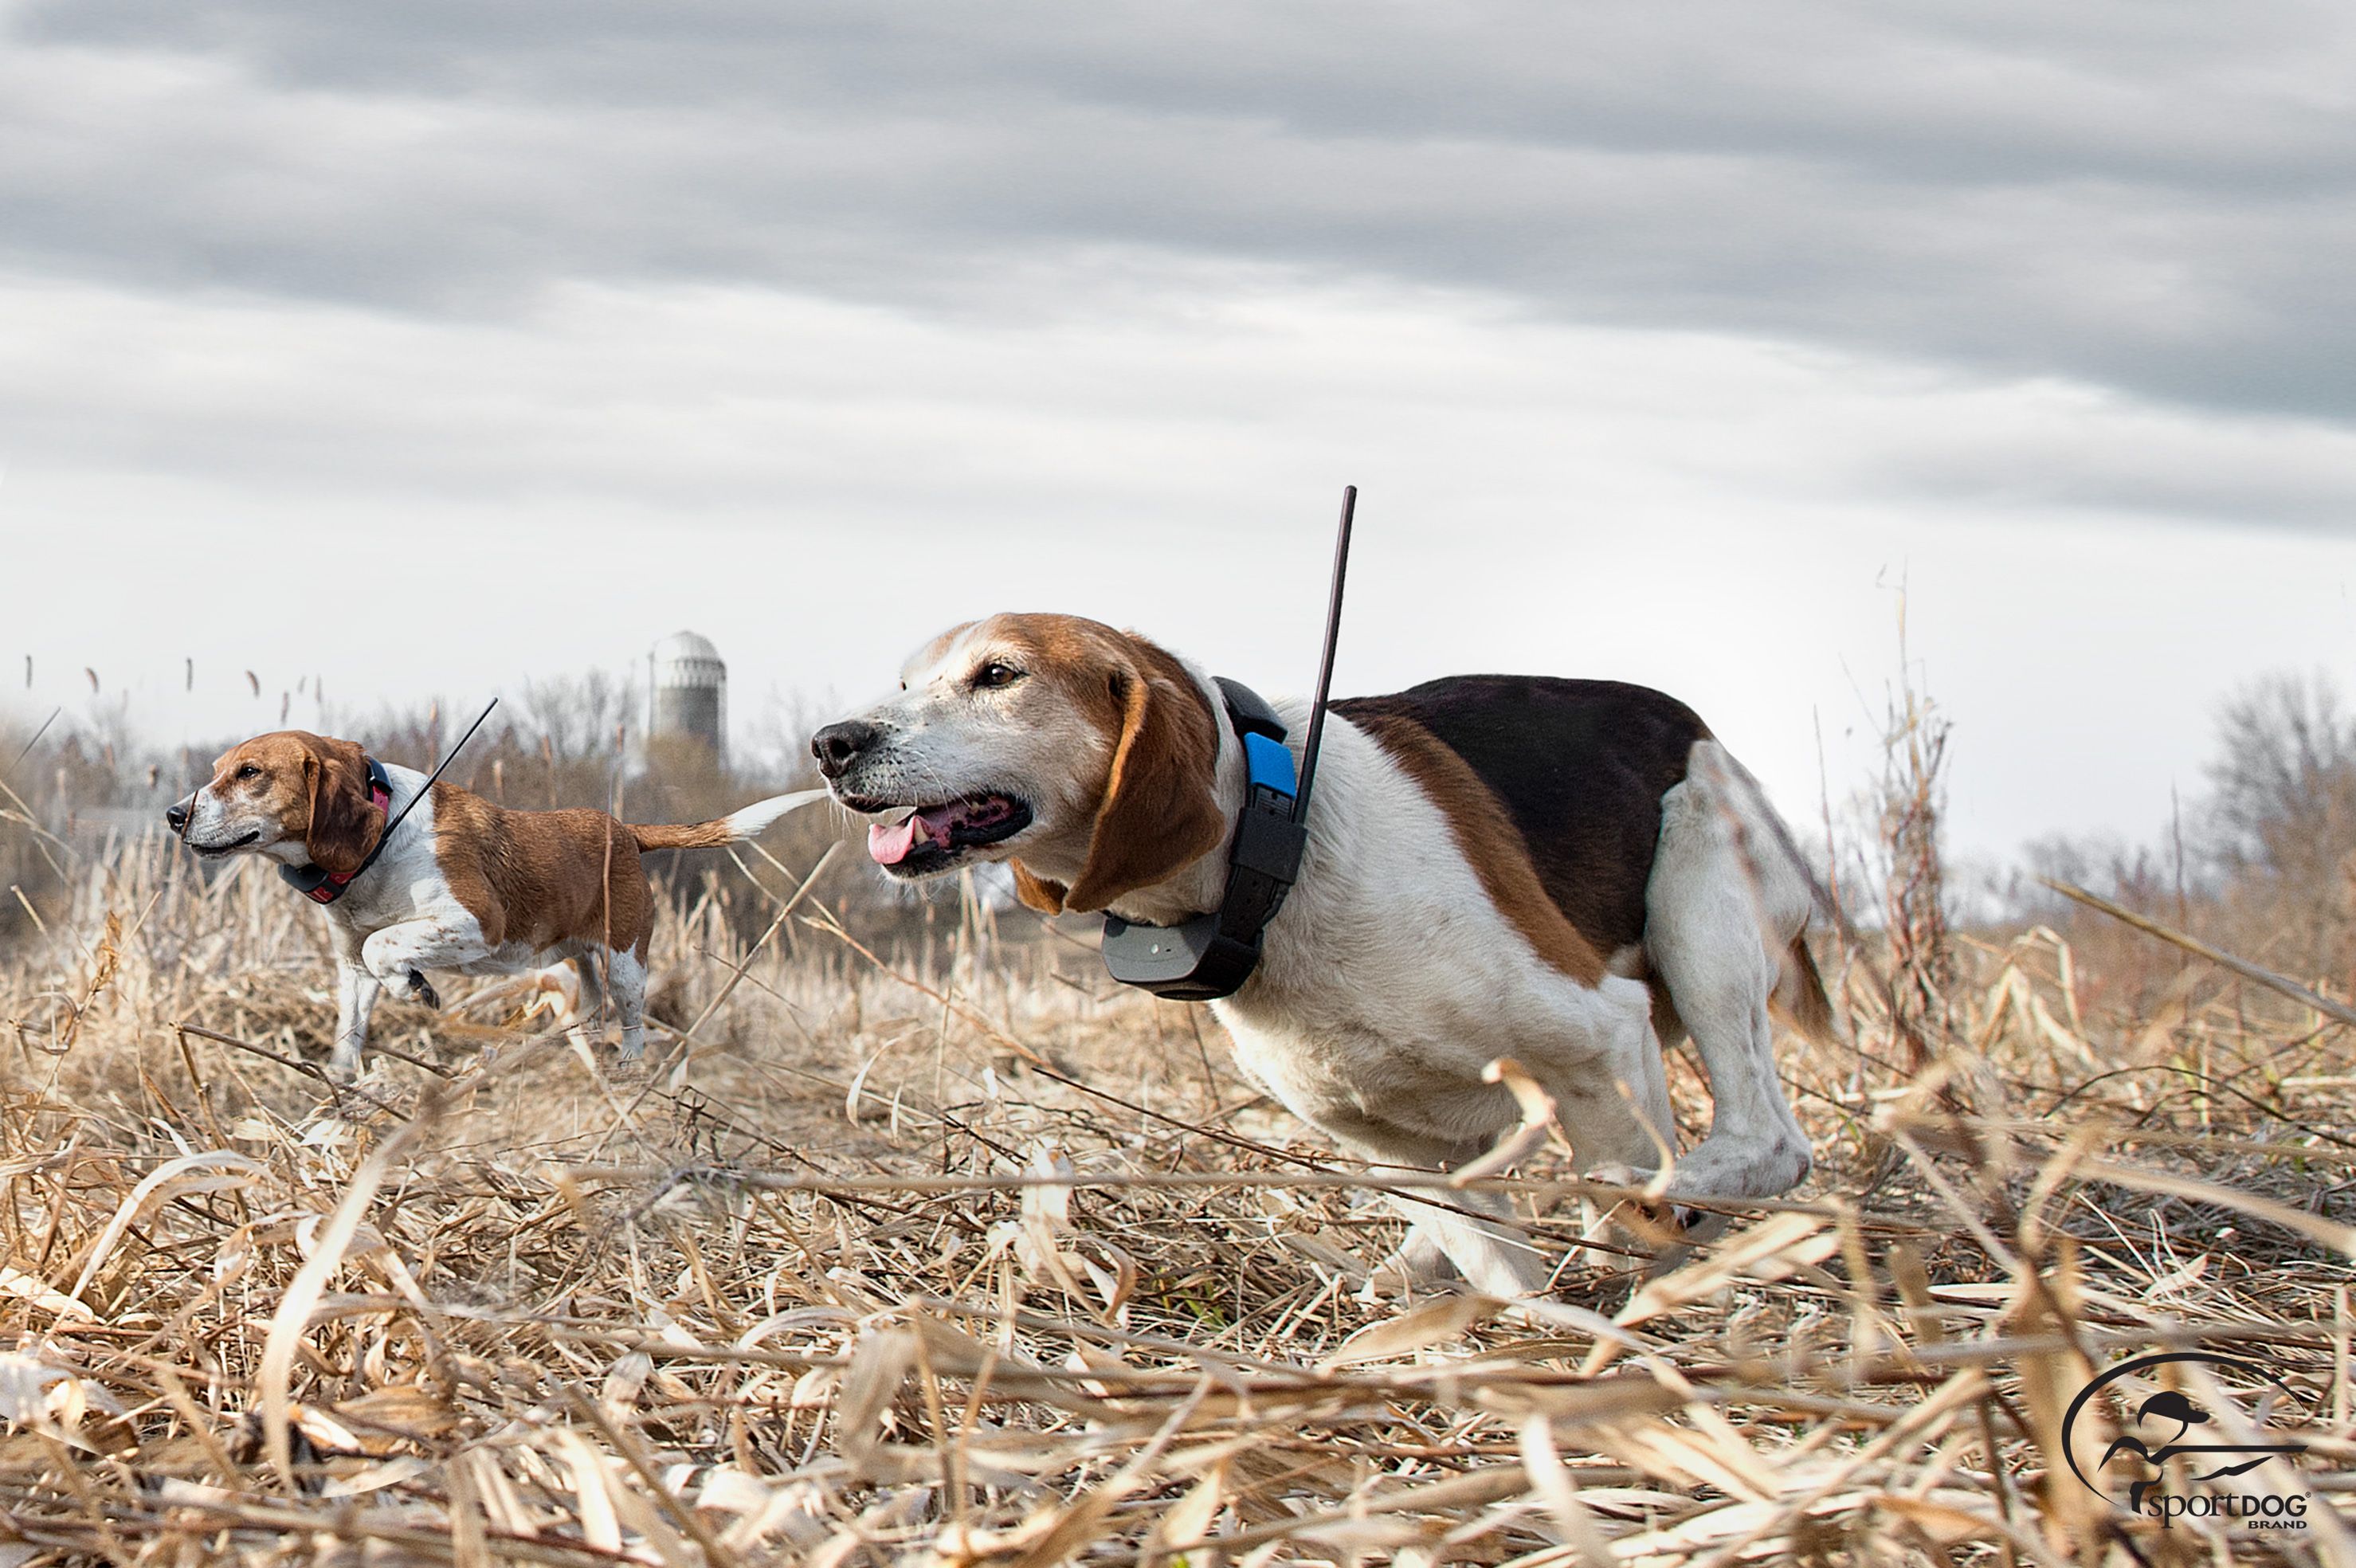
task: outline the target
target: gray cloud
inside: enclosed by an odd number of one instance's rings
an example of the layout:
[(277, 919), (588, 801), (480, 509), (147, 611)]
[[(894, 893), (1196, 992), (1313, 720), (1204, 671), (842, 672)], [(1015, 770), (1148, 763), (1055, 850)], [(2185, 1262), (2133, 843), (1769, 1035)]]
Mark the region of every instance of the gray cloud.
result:
[(351, 301), (410, 312), (512, 317), (561, 282), (695, 281), (773, 287), (942, 312), (1053, 315), (1188, 264), (1478, 290), (1548, 319), (1753, 334), (2007, 376), (2059, 376), (2179, 403), (2343, 419), (2356, 413), (2356, 143), (2350, 114), (2356, 17), (2330, 6), (2153, 8), (2136, 4), (1631, 7), (1069, 4), (996, 6), (222, 4), (79, 0), (16, 8), (0, 77), (0, 260), (17, 272)]

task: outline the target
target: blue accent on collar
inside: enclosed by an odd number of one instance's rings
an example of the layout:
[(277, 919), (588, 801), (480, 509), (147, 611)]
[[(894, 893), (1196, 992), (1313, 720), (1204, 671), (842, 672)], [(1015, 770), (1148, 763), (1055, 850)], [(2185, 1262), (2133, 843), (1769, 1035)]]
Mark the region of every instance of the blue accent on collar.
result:
[(1289, 799), (1297, 796), (1297, 781), (1293, 755), (1283, 742), (1258, 733), (1247, 732), (1241, 736), (1246, 754), (1248, 789), (1268, 789)]

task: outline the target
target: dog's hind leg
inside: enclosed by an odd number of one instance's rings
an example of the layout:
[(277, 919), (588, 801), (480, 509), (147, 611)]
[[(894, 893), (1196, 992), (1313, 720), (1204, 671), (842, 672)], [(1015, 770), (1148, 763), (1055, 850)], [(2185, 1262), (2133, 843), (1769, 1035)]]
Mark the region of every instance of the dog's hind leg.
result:
[(1768, 1003), (1781, 979), (1781, 955), (1809, 915), (1809, 893), (1773, 833), (1727, 779), (1732, 763), (1709, 741), (1695, 746), (1694, 771), (1663, 798), (1663, 824), (1647, 891), (1646, 956), (1702, 1057), (1712, 1091), (1713, 1117), (1709, 1136), (1680, 1161), (1670, 1187), (1671, 1196), (1773, 1197), (1796, 1187), (1811, 1168), (1810, 1146), (1777, 1077)]
[(622, 1029), (618, 1062), (626, 1066), (641, 1061), (644, 1046), (644, 1005), (648, 977), (647, 965), (634, 950), (626, 949), (609, 952), (605, 981)]
[(583, 1019), (598, 1017), (609, 1003), (604, 981), (601, 955), (586, 950), (573, 953), (571, 961), (581, 983), (581, 998), (576, 1016)]
[(592, 941), (577, 947), (569, 957), (581, 983), (580, 1002), (568, 1032), (570, 1038), (585, 1046), (598, 1040), (608, 1019), (613, 1001), (605, 979), (605, 955), (602, 946)]

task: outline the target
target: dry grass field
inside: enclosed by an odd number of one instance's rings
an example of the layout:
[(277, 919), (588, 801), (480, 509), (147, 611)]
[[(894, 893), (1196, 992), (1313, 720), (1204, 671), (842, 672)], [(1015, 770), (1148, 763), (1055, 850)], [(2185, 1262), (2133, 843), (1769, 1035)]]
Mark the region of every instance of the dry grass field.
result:
[[(0, 954), (0, 1562), (661, 1564), (1443, 1563), (1573, 1564), (2356, 1562), (2349, 1528), (2356, 1041), (2334, 1020), (2124, 932), (2091, 958), (2049, 930), (1955, 948), (1928, 990), (1888, 972), (1910, 955), (1821, 944), (1855, 1047), (1784, 1047), (1783, 1066), (1819, 1165), (1793, 1200), (1741, 1208), (1725, 1237), (1646, 1278), (1649, 1250), (1629, 1226), (1581, 1230), (1617, 1194), (1583, 1187), (1561, 1149), (1542, 1147), (1510, 1182), (1536, 1234), (1568, 1260), (1553, 1299), (1513, 1305), (1429, 1288), (1404, 1294), (1377, 1268), (1399, 1234), (1380, 1187), (1237, 1079), (1210, 1015), (1112, 986), (1081, 938), (964, 902), (897, 951), (872, 951), (809, 900), (757, 947), (706, 899), (671, 911), (654, 953), (669, 1058), (650, 1078), (616, 1082), (584, 1047), (486, 985), (438, 1014), (388, 1004), (372, 1076), (338, 1101), (301, 1065), (327, 1043), (332, 981), (314, 913), (253, 863), (209, 884), (174, 845), (149, 839), (74, 860), (43, 921)], [(2280, 1380), (2266, 1436), (2307, 1444), (2234, 1482), (2304, 1510), (2296, 1532), (2217, 1518), (2133, 1519), (2075, 1479), (2062, 1457), (2064, 1409), (2093, 1374), (2125, 1357), (2194, 1345), (2235, 1354)], [(2159, 1377), (2211, 1412), (2211, 1435), (2246, 1442), (2254, 1381), (2182, 1363)], [(2079, 1417), (2076, 1455), (2089, 1470), (2159, 1382), (2121, 1381)], [(1689, 1134), (1708, 1113), (1692, 1058), (1671, 1068)], [(786, 866), (753, 863), (773, 911), (795, 886)]]

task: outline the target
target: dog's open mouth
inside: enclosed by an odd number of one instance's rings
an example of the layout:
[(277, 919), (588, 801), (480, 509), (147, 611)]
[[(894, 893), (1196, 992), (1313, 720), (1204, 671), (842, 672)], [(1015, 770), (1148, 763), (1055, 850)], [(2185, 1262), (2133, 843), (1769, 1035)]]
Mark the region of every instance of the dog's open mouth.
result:
[(1033, 821), (1033, 810), (1021, 800), (996, 794), (983, 794), (916, 810), (897, 822), (873, 823), (869, 830), (868, 848), (873, 860), (895, 875), (916, 875), (944, 867), (958, 850), (1001, 842), (1024, 830)]
[(220, 844), (201, 844), (191, 843), (188, 846), (200, 855), (218, 857), (247, 846), (258, 841), (261, 835), (259, 829), (249, 832), (238, 839)]

